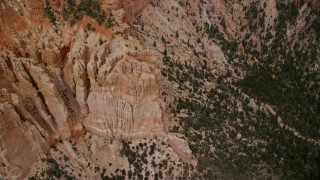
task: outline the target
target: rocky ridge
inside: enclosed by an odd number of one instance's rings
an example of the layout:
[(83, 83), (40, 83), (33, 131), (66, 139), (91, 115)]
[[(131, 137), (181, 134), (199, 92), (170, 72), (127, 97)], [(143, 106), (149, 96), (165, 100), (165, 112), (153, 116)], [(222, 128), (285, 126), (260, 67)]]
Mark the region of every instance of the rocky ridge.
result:
[[(50, 4), (51, 10), (56, 15), (58, 31), (43, 16), (42, 9), (50, 6), (43, 1), (39, 1), (7, 1), (1, 2), (0, 21), (3, 26), (0, 30), (2, 51), (0, 56), (1, 94), (1, 141), (0, 145), (1, 157), (1, 176), (7, 178), (24, 177), (28, 174), (31, 164), (44, 156), (50, 146), (54, 145), (59, 141), (81, 136), (87, 131), (105, 137), (118, 140), (125, 139), (134, 139), (158, 137), (178, 146), (174, 146), (178, 154), (187, 160), (193, 158), (186, 142), (169, 134), (166, 123), (167, 119), (167, 111), (161, 96), (161, 75), (160, 70), (161, 62), (153, 51), (147, 49), (135, 38), (130, 35), (130, 23), (148, 1), (113, 1), (101, 6), (106, 12), (111, 11), (117, 24), (109, 29), (102, 30), (100, 26), (95, 26), (95, 21), (87, 17), (72, 27), (66, 22), (62, 21), (59, 5), (54, 2)], [(11, 15), (17, 23), (11, 24), (5, 20)], [(12, 137), (20, 137), (13, 141)], [(25, 147), (29, 151), (24, 151)]]

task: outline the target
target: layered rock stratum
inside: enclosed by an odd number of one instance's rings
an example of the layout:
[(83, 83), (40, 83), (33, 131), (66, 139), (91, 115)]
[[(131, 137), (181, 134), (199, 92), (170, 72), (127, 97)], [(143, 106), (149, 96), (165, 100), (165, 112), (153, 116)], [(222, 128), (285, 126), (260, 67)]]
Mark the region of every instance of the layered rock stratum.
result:
[[(178, 154), (187, 160), (192, 158), (187, 143), (173, 135), (169, 134), (166, 124), (168, 113), (161, 97), (161, 62), (154, 52), (145, 48), (138, 39), (130, 36), (130, 27), (134, 18), (149, 1), (106, 1), (101, 6), (103, 11), (112, 12), (116, 25), (108, 29), (98, 26), (94, 19), (87, 17), (71, 27), (69, 23), (61, 21), (60, 2), (50, 2), (34, 0), (30, 1), (9, 1), (0, 2), (0, 36), (1, 41), (0, 70), (1, 75), (0, 134), (0, 158), (0, 173), (3, 178), (25, 178), (33, 164), (47, 153), (50, 146), (68, 139), (81, 136), (88, 132), (109, 138), (122, 139), (133, 139), (159, 137), (170, 143), (179, 145), (174, 147)], [(44, 17), (43, 8), (51, 6), (50, 10), (56, 17), (56, 26)], [(92, 28), (85, 25), (92, 23)]]

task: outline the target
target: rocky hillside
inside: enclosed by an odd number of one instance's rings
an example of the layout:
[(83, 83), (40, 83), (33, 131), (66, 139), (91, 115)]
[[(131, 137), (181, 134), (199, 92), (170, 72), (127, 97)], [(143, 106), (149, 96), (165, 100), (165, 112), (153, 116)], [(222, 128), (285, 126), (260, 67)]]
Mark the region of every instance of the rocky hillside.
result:
[(312, 0), (245, 0), (241, 1), (229, 0), (177, 0), (156, 1), (152, 0), (114, 0), (110, 1), (84, 0), (2, 0), (0, 4), (0, 152), (0, 179), (177, 179), (267, 179), (316, 179), (320, 177), (320, 106), (319, 102), (320, 80), (320, 3)]

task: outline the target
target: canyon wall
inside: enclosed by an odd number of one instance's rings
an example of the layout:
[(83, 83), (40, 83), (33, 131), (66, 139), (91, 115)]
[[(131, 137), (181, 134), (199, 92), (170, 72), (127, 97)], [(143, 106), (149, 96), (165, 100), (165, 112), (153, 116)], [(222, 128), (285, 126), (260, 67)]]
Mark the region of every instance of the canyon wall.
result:
[[(28, 171), (32, 163), (43, 156), (49, 147), (59, 141), (81, 135), (86, 131), (110, 138), (127, 139), (158, 136), (164, 139), (168, 133), (166, 125), (167, 114), (164, 103), (161, 99), (161, 62), (154, 52), (147, 50), (139, 41), (127, 33), (127, 22), (131, 23), (135, 15), (143, 8), (147, 1), (139, 1), (115, 2), (115, 6), (102, 5), (115, 16), (116, 26), (106, 29), (95, 25), (95, 21), (87, 17), (72, 26), (67, 22), (63, 22), (58, 6), (51, 2), (56, 17), (59, 30), (55, 30), (48, 18), (43, 18), (44, 1), (12, 1), (7, 0), (0, 3), (0, 42), (1, 46), (0, 61), (1, 88), (0, 115), (0, 174), (5, 177), (24, 177)], [(88, 23), (92, 24), (95, 29), (86, 28)], [(191, 158), (190, 152), (185, 156)]]

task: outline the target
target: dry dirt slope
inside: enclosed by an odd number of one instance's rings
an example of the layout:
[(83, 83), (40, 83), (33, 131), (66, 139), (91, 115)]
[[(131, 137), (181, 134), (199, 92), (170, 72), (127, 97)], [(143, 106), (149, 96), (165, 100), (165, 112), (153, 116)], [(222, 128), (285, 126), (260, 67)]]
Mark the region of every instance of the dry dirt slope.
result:
[(198, 158), (197, 177), (208, 179), (213, 177), (232, 178), (265, 177), (281, 178), (317, 178), (319, 174), (319, 141), (320, 137), (319, 124), (319, 89), (320, 85), (319, 66), (319, 27), (319, 3), (315, 1), (262, 1), (169, 1), (153, 2), (146, 7), (134, 25), (133, 32), (151, 48), (156, 49), (163, 58), (164, 65), (161, 73), (165, 79), (162, 94), (166, 96), (165, 101), (172, 114), (171, 131), (184, 134), (193, 153)]

